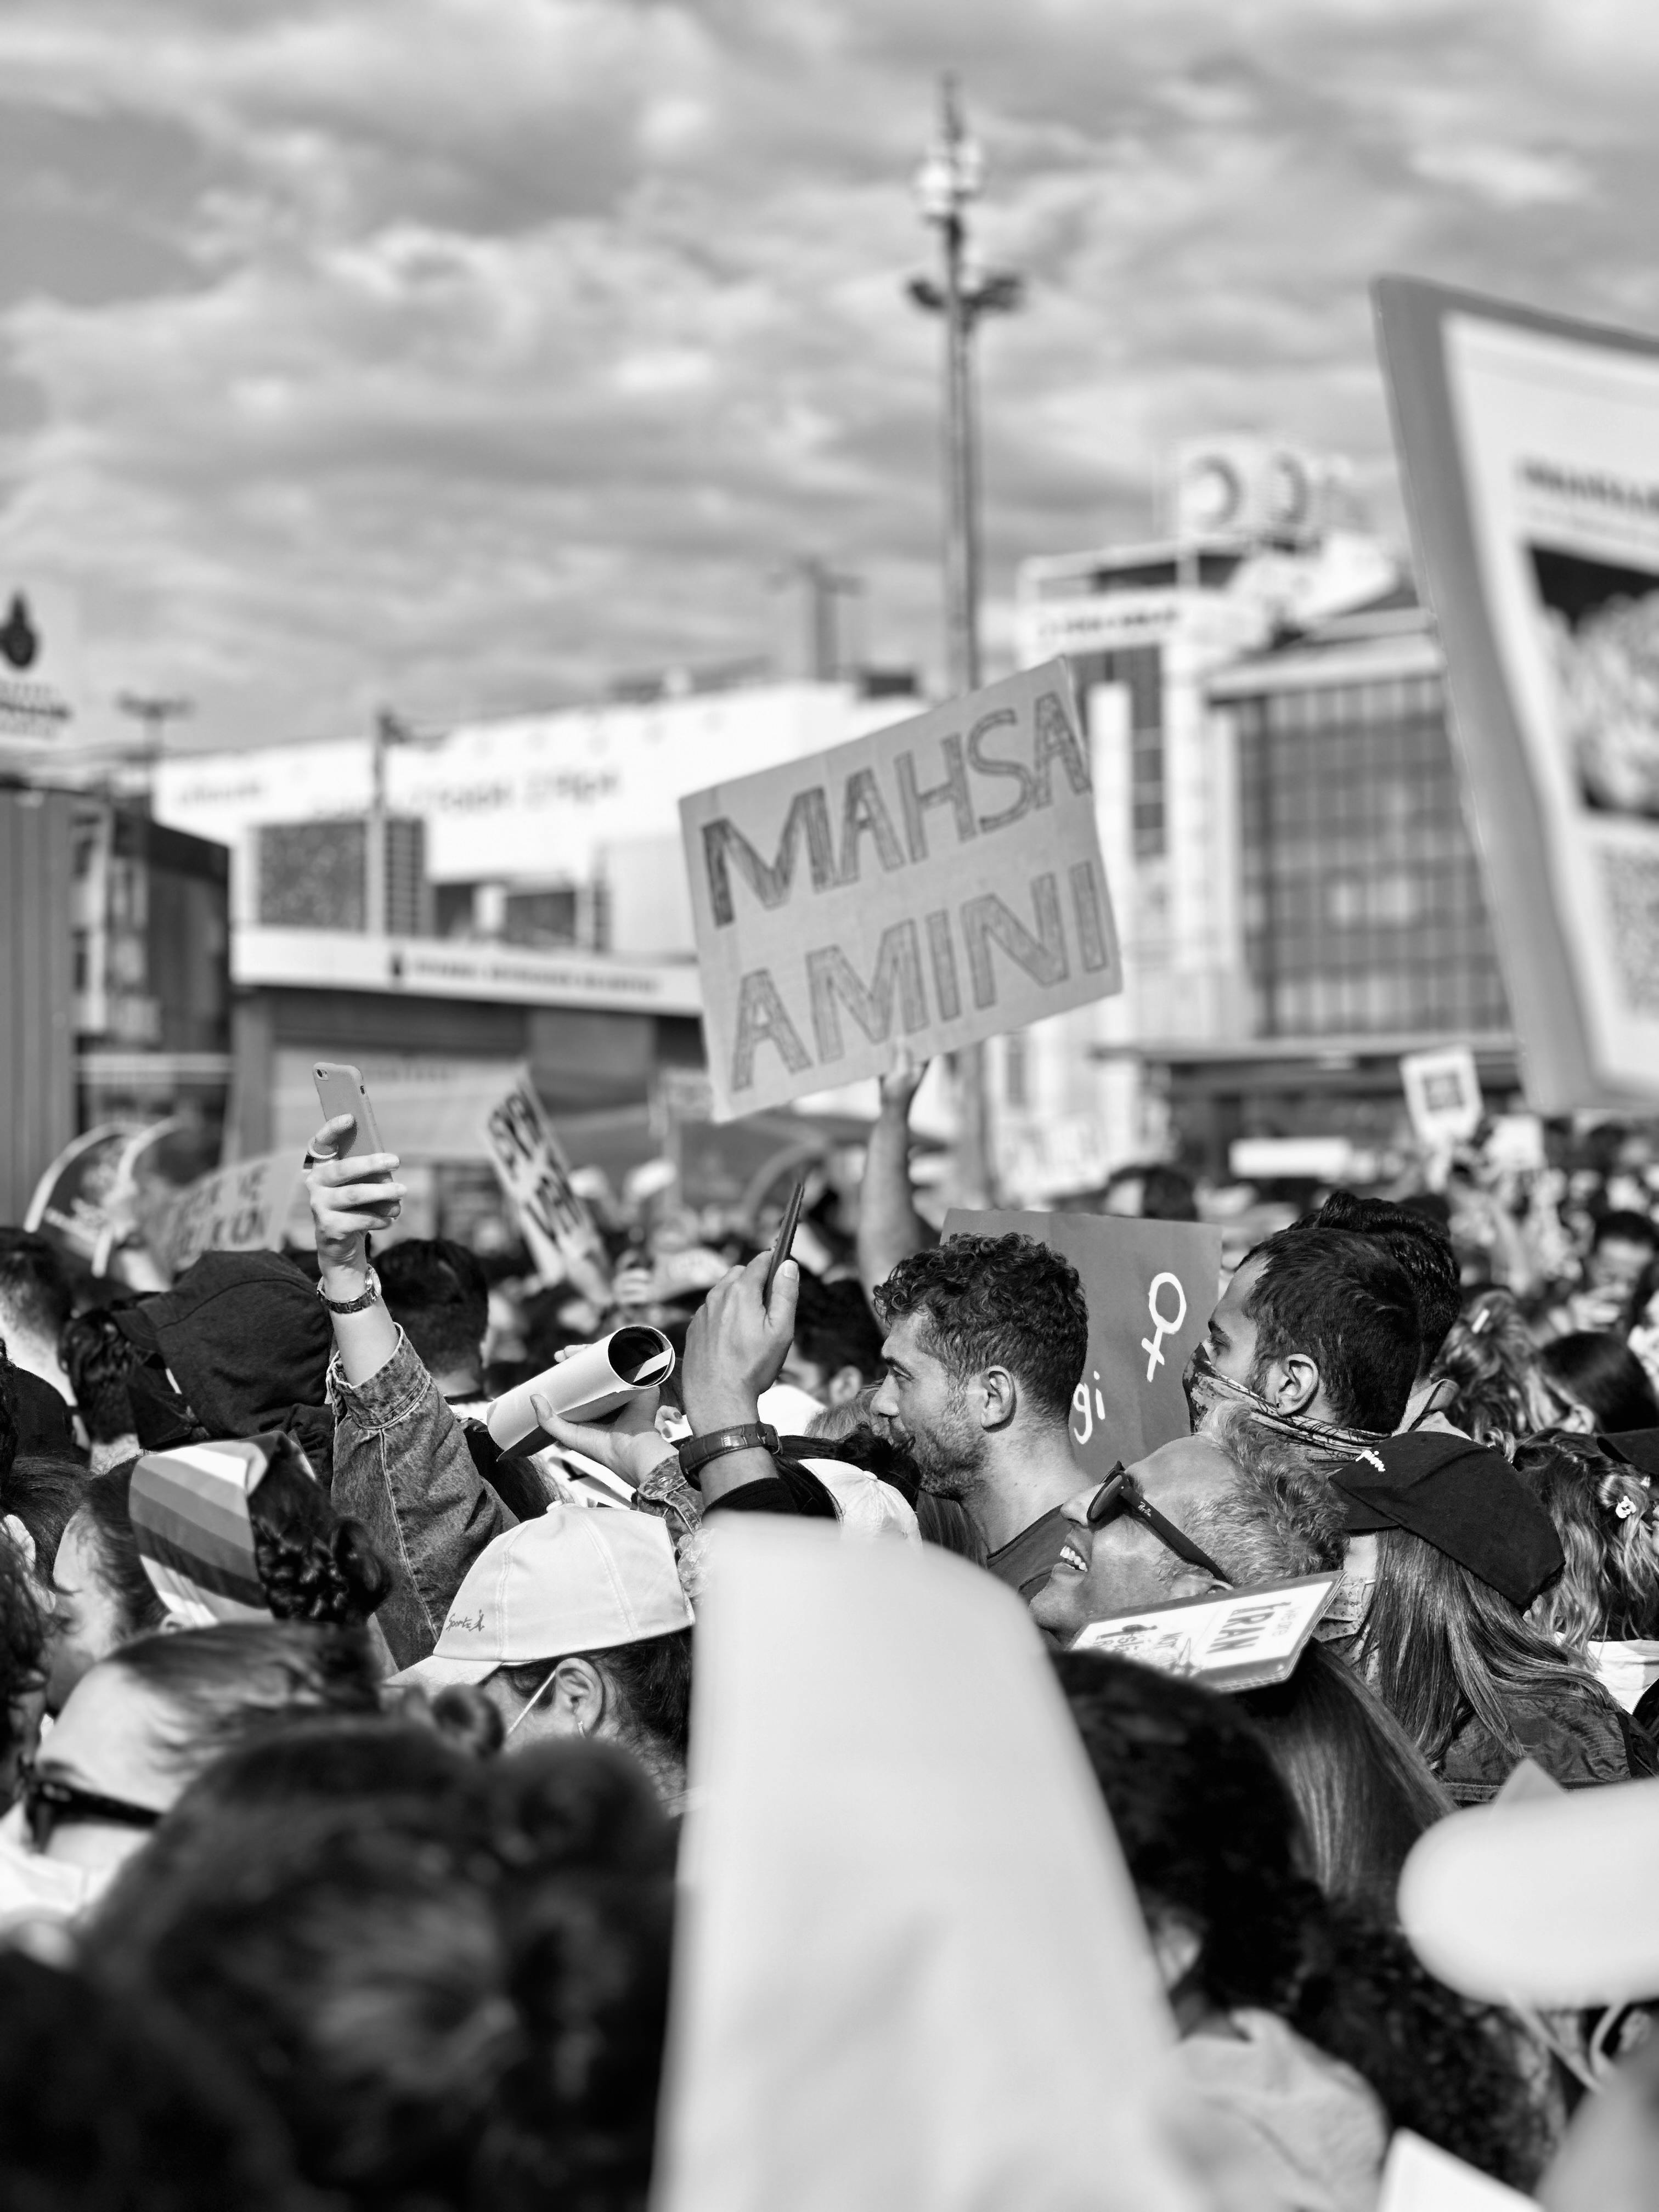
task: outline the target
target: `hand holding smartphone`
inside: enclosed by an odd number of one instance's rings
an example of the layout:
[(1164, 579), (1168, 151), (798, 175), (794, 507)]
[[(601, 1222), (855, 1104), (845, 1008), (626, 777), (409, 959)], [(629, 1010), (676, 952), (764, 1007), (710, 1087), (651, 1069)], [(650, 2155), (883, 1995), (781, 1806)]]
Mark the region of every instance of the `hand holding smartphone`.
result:
[[(349, 1116), (353, 1125), (349, 1133), (336, 1135), (334, 1157), (338, 1159), (354, 1156), (368, 1157), (386, 1152), (360, 1069), (349, 1063), (317, 1062), (313, 1066), (313, 1078), (319, 1104), (325, 1121)], [(367, 1182), (392, 1182), (390, 1171), (378, 1169), (364, 1177)]]
[(779, 1267), (791, 1255), (807, 1185), (804, 1178), (797, 1182), (789, 1198), (764, 1279), (762, 1300), (763, 1310), (768, 1310), (774, 1282)]

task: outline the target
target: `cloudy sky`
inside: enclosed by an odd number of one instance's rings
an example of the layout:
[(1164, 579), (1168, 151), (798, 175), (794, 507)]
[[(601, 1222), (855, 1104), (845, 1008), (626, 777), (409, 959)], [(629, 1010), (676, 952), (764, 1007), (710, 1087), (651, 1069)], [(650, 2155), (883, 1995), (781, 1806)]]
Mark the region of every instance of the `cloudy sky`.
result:
[(941, 67), (958, 68), (990, 167), (980, 228), (987, 261), (1025, 272), (1025, 311), (987, 327), (982, 349), (991, 639), (1005, 639), (1016, 561), (1150, 531), (1171, 444), (1203, 430), (1270, 428), (1348, 453), (1378, 524), (1400, 527), (1364, 288), (1381, 268), (1435, 275), (1571, 312), (1658, 327), (1659, 7), (1647, 0), (5, 0), (0, 13), (0, 580), (59, 578), (75, 590), (90, 727), (122, 686), (191, 693), (195, 744), (360, 729), (380, 702), (425, 722), (599, 695), (618, 675), (792, 650), (799, 605), (777, 578), (793, 556), (826, 555), (861, 577), (864, 657), (939, 666), (937, 328), (902, 295), (930, 251), (910, 191)]

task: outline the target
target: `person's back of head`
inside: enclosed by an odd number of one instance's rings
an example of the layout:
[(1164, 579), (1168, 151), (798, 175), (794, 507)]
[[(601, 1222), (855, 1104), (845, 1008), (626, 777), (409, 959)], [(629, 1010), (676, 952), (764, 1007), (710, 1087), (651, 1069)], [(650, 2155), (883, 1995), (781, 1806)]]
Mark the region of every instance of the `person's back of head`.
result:
[(94, 1443), (112, 1443), (134, 1432), (136, 1419), (130, 1389), (132, 1376), (143, 1363), (143, 1352), (120, 1327), (114, 1311), (93, 1307), (70, 1319), (61, 1334), (63, 1364), (88, 1437)]
[(476, 1767), (471, 1788), (441, 1816), (428, 1808), (412, 1821), (394, 1804), (366, 1821), (362, 1806), (312, 1807), (280, 1823), (262, 1808), (226, 1814), (185, 1868), (143, 1854), (98, 1916), (87, 1938), (88, 1959), (119, 1988), (155, 1989), (253, 2077), (270, 2081), (308, 2181), (355, 2206), (488, 2203), (504, 2212), (563, 2202), (605, 2211), (642, 2202), (649, 2167), (666, 2001), (672, 1840), (642, 1778), (625, 1759), (597, 1745), (571, 1743)]
[(1006, 1369), (1018, 1389), (1022, 1411), (1042, 1426), (1066, 1427), (1087, 1353), (1088, 1310), (1077, 1271), (1062, 1255), (1034, 1239), (1012, 1232), (996, 1237), (959, 1234), (901, 1261), (874, 1292), (877, 1315), (888, 1328), (904, 1316), (917, 1315), (926, 1346), (961, 1382), (994, 1365)]
[(451, 1239), (405, 1238), (377, 1255), (375, 1262), (387, 1311), (404, 1328), (421, 1362), (434, 1376), (477, 1375), (489, 1322), (489, 1284), (482, 1262), (466, 1248)]
[(283, 2130), (264, 2102), (212, 2046), (166, 2006), (99, 1987), (79, 1970), (45, 1964), (16, 1950), (0, 1954), (0, 2134), (5, 2176), (0, 2196), (12, 2212), (315, 2212), (314, 2201), (298, 2182)]
[(1364, 2077), (1395, 2126), (1407, 2126), (1485, 2171), (1524, 2189), (1535, 2179), (1544, 2146), (1506, 2022), (1457, 1998), (1419, 1967), (1403, 1937), (1358, 1905), (1332, 1904), (1308, 1876), (1310, 1857), (1294, 1802), (1256, 1729), (1234, 1700), (1131, 1662), (1087, 1651), (1060, 1654), (1053, 1661), (1167, 1972), (1179, 1972), (1171, 1995), (1190, 2012), (1266, 2011)]
[(1400, 1869), (1420, 1833), (1453, 1808), (1413, 1741), (1356, 1673), (1318, 1642), (1313, 1642), (1286, 1681), (1244, 1692), (1236, 1702), (1256, 1727), (1299, 1813), (1315, 1876), (1328, 1897), (1393, 1920)]
[(1460, 1271), (1449, 1232), (1421, 1211), (1340, 1189), (1331, 1194), (1310, 1220), (1319, 1225), (1345, 1230), (1375, 1241), (1400, 1264), (1411, 1285), (1417, 1306), (1419, 1330), (1418, 1377), (1425, 1376), (1461, 1310)]
[(1659, 1426), (1659, 1401), (1641, 1362), (1622, 1338), (1612, 1331), (1570, 1332), (1545, 1344), (1539, 1352), (1539, 1366), (1547, 1381), (1589, 1416), (1596, 1432), (1614, 1434)]
[(1553, 1425), (1557, 1416), (1539, 1366), (1538, 1353), (1513, 1295), (1499, 1288), (1483, 1292), (1450, 1328), (1434, 1364), (1434, 1375), (1452, 1383), (1452, 1396), (1441, 1408), (1451, 1424), (1479, 1442), (1510, 1450), (1517, 1440)]
[(1312, 1358), (1333, 1419), (1340, 1426), (1377, 1434), (1393, 1433), (1403, 1414), (1417, 1374), (1421, 1336), (1417, 1305), (1409, 1279), (1399, 1263), (1383, 1246), (1353, 1231), (1316, 1224), (1279, 1231), (1246, 1257), (1258, 1267), (1245, 1309), (1256, 1328), (1255, 1363), (1258, 1369), (1294, 1352)]
[(1649, 1483), (1634, 1469), (1608, 1456), (1592, 1438), (1557, 1433), (1521, 1442), (1513, 1455), (1514, 1471), (1548, 1514), (1560, 1541), (1565, 1564), (1559, 1578), (1535, 1599), (1526, 1617), (1531, 1624), (1581, 1657), (1589, 1641), (1659, 1637), (1659, 1504)]
[[(792, 1358), (803, 1361), (817, 1372), (815, 1395), (827, 1395), (830, 1403), (839, 1402), (880, 1380), (882, 1334), (860, 1283), (848, 1278), (826, 1282), (805, 1270), (800, 1273)], [(787, 1366), (784, 1379), (791, 1379), (791, 1370)]]
[(1140, 1212), (1143, 1218), (1194, 1223), (1199, 1217), (1193, 1181), (1182, 1170), (1160, 1163), (1146, 1168), (1143, 1177)]
[(118, 1641), (121, 1642), (159, 1630), (165, 1625), (167, 1611), (143, 1565), (131, 1517), (130, 1498), (132, 1476), (137, 1463), (135, 1458), (86, 1478), (70, 1528), (88, 1536), (99, 1576), (113, 1606), (113, 1624)]
[(45, 1237), (15, 1226), (0, 1227), (0, 1339), (12, 1334), (27, 1338), (54, 1355), (73, 1304), (69, 1283), (56, 1250)]
[(20, 1453), (0, 1483), (0, 1513), (15, 1517), (27, 1532), (33, 1547), (37, 1573), (43, 1580), (49, 1577), (65, 1529), (79, 1508), (89, 1478), (86, 1468), (75, 1460)]
[(258, 1576), (274, 1619), (349, 1624), (367, 1621), (392, 1589), (392, 1575), (362, 1522), (337, 1514), (299, 1443), (289, 1435), (279, 1434), (266, 1440), (271, 1452), (265, 1471), (248, 1500)]
[(1277, 1429), (1245, 1405), (1221, 1408), (1211, 1432), (1231, 1466), (1226, 1480), (1211, 1484), (1186, 1513), (1187, 1531), (1224, 1571), (1236, 1589), (1340, 1571), (1346, 1548), (1346, 1508), (1328, 1481), (1328, 1455), (1311, 1454), (1298, 1440)]

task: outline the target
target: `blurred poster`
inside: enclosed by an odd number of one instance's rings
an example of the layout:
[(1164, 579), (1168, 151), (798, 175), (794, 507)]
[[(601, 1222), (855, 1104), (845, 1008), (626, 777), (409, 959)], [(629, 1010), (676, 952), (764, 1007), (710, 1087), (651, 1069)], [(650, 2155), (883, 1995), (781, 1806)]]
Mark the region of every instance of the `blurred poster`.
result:
[(122, 1167), (124, 1157), (140, 1128), (129, 1122), (100, 1125), (71, 1141), (58, 1156), (36, 1185), (23, 1224), (27, 1230), (44, 1234), (75, 1267), (101, 1275), (107, 1273), (112, 1255), (133, 1229)]
[(1474, 1054), (1468, 1047), (1450, 1047), (1443, 1050), (1405, 1055), (1400, 1062), (1402, 1085), (1415, 1135), (1419, 1144), (1430, 1153), (1443, 1152), (1474, 1138), (1483, 1115), (1483, 1098)]
[(913, 720), (823, 752), (702, 791), (680, 802), (704, 1000), (703, 1018), (716, 1119), (726, 1120), (887, 1070), (902, 1037), (921, 1060), (1121, 990), (1119, 948), (1098, 840), (1089, 762), (1064, 662), (1052, 661)]
[(1066, 1212), (950, 1211), (943, 1233), (997, 1237), (1014, 1231), (1042, 1242), (1070, 1261), (1081, 1278), (1090, 1316), (1089, 1349), (1084, 1375), (1074, 1395), (1071, 1432), (1078, 1463), (1090, 1474), (1104, 1478), (1119, 1461), (1129, 1465), (1164, 1443), (1190, 1433), (1191, 1422), (1180, 1378), (1218, 1299), (1223, 1232), (1206, 1224)]
[(200, 1177), (175, 1196), (151, 1244), (169, 1270), (176, 1277), (205, 1252), (277, 1249), (282, 1246), (283, 1226), (302, 1169), (292, 1152), (253, 1158)]
[(1542, 1112), (1650, 1102), (1659, 1091), (1659, 342), (1536, 313), (1412, 280), (1384, 278), (1376, 289), (1382, 348), (1420, 572), (1440, 629), (1461, 757), (1532, 1106)]
[(528, 1073), (525, 1069), (484, 1117), (483, 1136), (497, 1178), (515, 1209), (525, 1240), (538, 1273), (550, 1283), (568, 1278), (591, 1294), (608, 1297), (609, 1283), (602, 1242), (586, 1203), (572, 1187), (568, 1167)]

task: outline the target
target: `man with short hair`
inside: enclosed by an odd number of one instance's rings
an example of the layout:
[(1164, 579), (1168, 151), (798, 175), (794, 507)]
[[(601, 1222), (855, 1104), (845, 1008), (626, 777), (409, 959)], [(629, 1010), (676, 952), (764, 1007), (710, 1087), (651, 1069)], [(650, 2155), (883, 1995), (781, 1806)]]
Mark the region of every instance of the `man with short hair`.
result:
[(1085, 1625), (1109, 1615), (1205, 1595), (1219, 1588), (1243, 1589), (1340, 1570), (1345, 1546), (1346, 1502), (1328, 1482), (1310, 1473), (1270, 1433), (1239, 1434), (1231, 1452), (1206, 1435), (1173, 1440), (1103, 1486), (1090, 1484), (1065, 1505), (1063, 1547), (1048, 1582), (1030, 1601), (1033, 1618), (1042, 1629), (1069, 1642)]
[(826, 1282), (803, 1269), (796, 1311), (794, 1336), (778, 1381), (804, 1392), (827, 1410), (847, 1405), (866, 1386), (879, 1382), (883, 1372), (882, 1335), (859, 1283), (847, 1278)]
[(59, 1358), (59, 1339), (73, 1307), (70, 1287), (54, 1249), (46, 1238), (18, 1227), (0, 1227), (0, 1339), (13, 1365), (49, 1383), (69, 1407), (74, 1407), (74, 1393)]
[(387, 1311), (404, 1328), (415, 1352), (444, 1396), (459, 1413), (482, 1416), (489, 1406), (483, 1393), (483, 1351), (489, 1320), (489, 1286), (481, 1262), (467, 1248), (447, 1238), (406, 1238), (376, 1254), (375, 1265)]
[(1069, 1430), (1072, 1401), (1088, 1351), (1088, 1315), (1079, 1279), (1069, 1261), (1035, 1239), (1012, 1233), (998, 1237), (961, 1235), (901, 1261), (875, 1291), (876, 1310), (888, 1332), (882, 1348), (886, 1376), (872, 1402), (872, 1413), (893, 1422), (910, 1449), (924, 1490), (961, 1501), (986, 1547), (989, 1571), (1029, 1598), (1044, 1585), (1066, 1534), (1060, 1510), (1078, 1488)]
[(1450, 1384), (1433, 1374), (1434, 1364), (1446, 1336), (1462, 1310), (1460, 1271), (1449, 1235), (1423, 1212), (1340, 1189), (1331, 1194), (1306, 1225), (1346, 1231), (1375, 1242), (1400, 1264), (1412, 1287), (1418, 1310), (1419, 1340), (1416, 1375), (1399, 1427), (1408, 1430), (1428, 1422), (1443, 1428), (1448, 1425), (1435, 1410), (1437, 1393), (1449, 1393)]
[(1196, 1429), (1206, 1428), (1218, 1405), (1244, 1401), (1317, 1443), (1328, 1431), (1390, 1435), (1401, 1423), (1418, 1369), (1422, 1334), (1416, 1300), (1405, 1271), (1382, 1245), (1347, 1230), (1311, 1224), (1282, 1231), (1250, 1252), (1231, 1279), (1183, 1377)]

